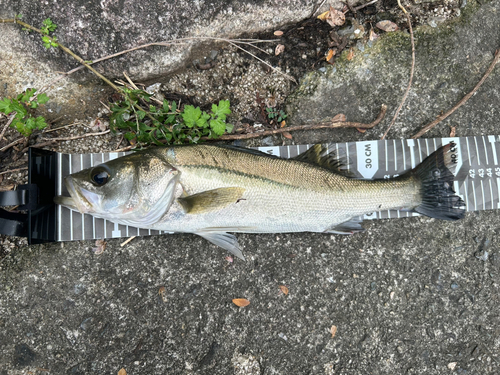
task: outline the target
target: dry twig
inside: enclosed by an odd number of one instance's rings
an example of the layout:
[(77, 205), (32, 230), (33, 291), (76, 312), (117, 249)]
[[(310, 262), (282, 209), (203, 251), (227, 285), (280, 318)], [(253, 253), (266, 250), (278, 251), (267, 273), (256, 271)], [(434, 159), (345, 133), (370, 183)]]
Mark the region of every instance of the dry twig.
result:
[(133, 237), (130, 237), (122, 243), (119, 245), (122, 247), (129, 243), (130, 242), (135, 238), (137, 237), (135, 236), (131, 236)]
[(19, 171), (26, 170), (29, 168), (27, 167), (22, 167), (20, 168), (8, 170), (1, 172), (0, 171), (0, 175), (2, 175), (15, 172)]
[(102, 132), (94, 133), (89, 133), (77, 136), (68, 137), (54, 138), (50, 139), (46, 139), (44, 140), (52, 142), (61, 141), (65, 141), (78, 139), (87, 137), (104, 135), (110, 132), (109, 128), (108, 130)]
[(10, 116), (0, 135), (0, 141), (1, 141), (6, 131), (13, 121), (17, 112), (13, 112)]
[[(387, 108), (385, 104), (381, 106), (381, 109), (376, 120), (370, 123), (361, 123), (345, 121), (339, 122), (329, 122), (307, 125), (302, 125), (271, 130), (260, 132), (244, 134), (230, 134), (221, 136), (216, 140), (225, 140), (248, 139), (293, 131), (302, 130), (308, 130), (328, 128), (350, 128), (350, 127), (362, 129), (370, 129), (377, 125), (385, 116)], [(208, 139), (204, 137), (203, 139)]]
[(500, 49), (498, 49), (495, 54), (494, 58), (488, 69), (481, 79), (471, 91), (464, 97), (453, 107), (445, 113), (439, 116), (433, 121), (427, 125), (422, 128), (419, 132), (412, 136), (412, 140), (418, 138), (436, 126), (437, 124), (445, 119), (461, 106), (474, 95), (474, 94), (480, 87), (491, 73), (500, 59)]
[(406, 10), (401, 4), (400, 0), (397, 0), (399, 6), (406, 15), (410, 33), (411, 44), (412, 50), (412, 63), (410, 73), (410, 77), (408, 85), (406, 91), (400, 104), (396, 111), (396, 112), (390, 124), (381, 139), (385, 139), (389, 131), (395, 122), (398, 116), (400, 111), (406, 100), (410, 90), (412, 83), (414, 73), (415, 63), (415, 50), (414, 39), (410, 16)]

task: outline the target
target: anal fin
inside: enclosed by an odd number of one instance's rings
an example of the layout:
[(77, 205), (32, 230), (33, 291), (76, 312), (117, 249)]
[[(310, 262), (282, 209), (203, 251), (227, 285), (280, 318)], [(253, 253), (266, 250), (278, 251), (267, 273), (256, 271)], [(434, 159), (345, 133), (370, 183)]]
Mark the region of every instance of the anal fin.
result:
[(365, 230), (362, 226), (361, 224), (363, 220), (359, 217), (355, 217), (345, 222), (339, 224), (324, 232), (326, 233), (341, 234), (351, 234), (364, 231)]

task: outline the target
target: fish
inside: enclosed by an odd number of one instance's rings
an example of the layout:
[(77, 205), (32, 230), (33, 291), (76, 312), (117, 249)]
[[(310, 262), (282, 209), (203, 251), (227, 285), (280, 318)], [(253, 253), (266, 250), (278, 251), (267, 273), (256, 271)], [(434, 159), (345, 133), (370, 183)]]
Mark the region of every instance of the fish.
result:
[(363, 231), (361, 216), (374, 212), (395, 209), (405, 210), (444, 220), (458, 220), (465, 215), (465, 203), (453, 190), (453, 180), (456, 163), (454, 142), (439, 148), (414, 169), (392, 179), (367, 180), (353, 177), (344, 157), (327, 152), (327, 146), (318, 144), (294, 158), (284, 159), (255, 150), (233, 146), (205, 145), (190, 145), (152, 148), (138, 151), (67, 176), (64, 181), (70, 196), (55, 196), (55, 203), (77, 211), (120, 224), (147, 229), (183, 233), (194, 233), (244, 260), (242, 249), (234, 233), (274, 233), (307, 232), (350, 234)]

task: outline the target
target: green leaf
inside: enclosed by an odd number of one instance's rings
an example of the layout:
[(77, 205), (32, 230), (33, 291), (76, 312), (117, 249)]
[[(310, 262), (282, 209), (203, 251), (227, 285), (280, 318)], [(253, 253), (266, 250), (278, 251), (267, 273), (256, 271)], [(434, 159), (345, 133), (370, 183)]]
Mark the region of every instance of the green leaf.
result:
[(186, 125), (190, 128), (191, 128), (195, 125), (197, 121), (201, 116), (202, 113), (200, 108), (199, 107), (195, 107), (191, 105), (186, 105), (184, 108), (184, 112), (182, 113), (182, 117)]
[(28, 103), (31, 98), (35, 93), (38, 90), (34, 89), (29, 89), (23, 94), (21, 94), (21, 98), (20, 99), (21, 102)]
[(131, 140), (135, 138), (136, 138), (136, 134), (132, 132), (128, 132), (124, 134), (124, 137), (128, 140), (130, 141)]
[(235, 125), (231, 124), (226, 123), (226, 131), (227, 133), (231, 133), (233, 131), (234, 127), (234, 126)]
[(35, 120), (35, 127), (39, 130), (41, 130), (47, 127), (47, 124), (44, 117), (40, 116), (38, 116)]
[(16, 117), (20, 119), (24, 118), (27, 114), (27, 110), (23, 105), (16, 101), (12, 101), (11, 106), (11, 108), (12, 110), (17, 112), (17, 113)]
[(7, 115), (13, 112), (12, 105), (12, 100), (7, 98), (2, 99), (4, 100), (0, 100), (0, 112), (1, 112)]
[(140, 120), (144, 119), (144, 118), (146, 115), (147, 114), (143, 111), (138, 111), (137, 114), (138, 119)]
[(208, 120), (212, 117), (210, 115), (203, 111), (203, 112), (200, 118), (196, 121), (196, 125), (200, 128), (205, 128), (209, 126)]
[(39, 104), (44, 104), (48, 102), (49, 101), (49, 97), (44, 93), (42, 93), (37, 96), (37, 100)]
[(212, 130), (215, 134), (220, 136), (220, 135), (224, 134), (224, 132), (226, 128), (226, 124), (222, 121), (218, 119), (216, 119), (210, 121), (210, 126)]
[(163, 110), (166, 112), (170, 111), (169, 110), (169, 104), (167, 100), (163, 100)]
[(177, 103), (174, 101), (172, 101), (171, 107), (171, 111), (174, 112), (177, 110)]
[(168, 119), (164, 122), (167, 124), (173, 124), (175, 122), (176, 118), (176, 116), (174, 115), (170, 115), (166, 118)]
[(31, 102), (30, 107), (34, 109), (38, 107), (38, 103), (36, 101), (32, 101), (34, 102)]
[(212, 112), (215, 114), (213, 115), (219, 116), (224, 115), (224, 119), (225, 117), (225, 115), (231, 114), (230, 106), (230, 102), (227, 100), (221, 100), (220, 102), (219, 100), (219, 105), (217, 107), (214, 103), (212, 106)]
[(52, 22), (50, 18), (48, 18), (43, 21), (43, 24), (47, 30), (52, 32), (56, 30), (57, 26), (57, 25)]

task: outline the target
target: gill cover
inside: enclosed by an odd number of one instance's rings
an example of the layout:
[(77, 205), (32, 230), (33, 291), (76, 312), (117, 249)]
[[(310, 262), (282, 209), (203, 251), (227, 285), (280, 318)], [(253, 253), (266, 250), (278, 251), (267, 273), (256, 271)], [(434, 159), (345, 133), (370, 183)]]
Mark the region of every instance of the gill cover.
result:
[(166, 213), (172, 204), (179, 176), (179, 172), (167, 162), (150, 152), (145, 151), (132, 154), (113, 160), (68, 176), (64, 181), (72, 198), (58, 197), (56, 202), (77, 210), (83, 213), (87, 213), (122, 224), (140, 227), (145, 227), (153, 225)]

